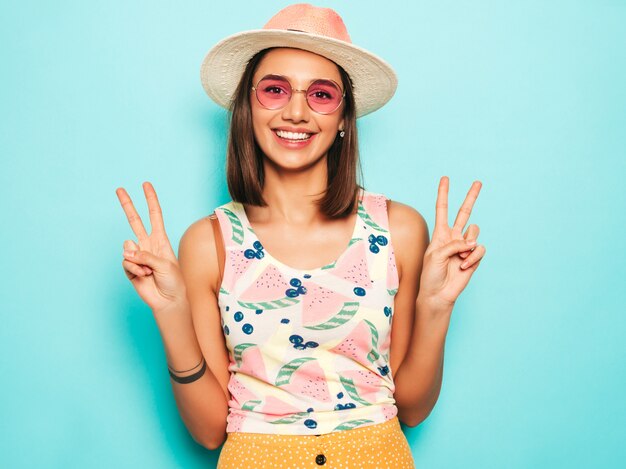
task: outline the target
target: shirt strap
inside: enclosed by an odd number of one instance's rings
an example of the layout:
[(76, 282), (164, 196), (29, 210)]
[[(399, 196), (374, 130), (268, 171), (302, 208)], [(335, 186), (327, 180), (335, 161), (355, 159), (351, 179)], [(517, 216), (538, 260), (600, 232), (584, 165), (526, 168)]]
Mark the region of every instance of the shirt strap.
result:
[(219, 268), (219, 276), (216, 291), (221, 284), (223, 276), (225, 260), (224, 243), (220, 227), (219, 221), (214, 211), (209, 217), (208, 217), (212, 225), (213, 230), (218, 262)]

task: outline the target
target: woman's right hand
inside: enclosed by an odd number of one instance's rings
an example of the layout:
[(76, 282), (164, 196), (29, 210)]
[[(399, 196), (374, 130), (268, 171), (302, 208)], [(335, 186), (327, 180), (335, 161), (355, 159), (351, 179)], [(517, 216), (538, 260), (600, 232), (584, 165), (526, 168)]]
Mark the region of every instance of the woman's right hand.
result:
[(124, 258), (122, 265), (126, 274), (141, 298), (145, 301), (155, 314), (160, 315), (169, 311), (174, 311), (187, 302), (186, 288), (178, 262), (165, 231), (161, 210), (156, 193), (150, 182), (144, 182), (143, 187), (149, 210), (149, 214), (152, 232), (148, 235), (142, 221), (125, 189), (121, 187), (116, 189), (116, 193), (133, 231), (137, 237), (138, 244), (130, 240), (124, 241)]

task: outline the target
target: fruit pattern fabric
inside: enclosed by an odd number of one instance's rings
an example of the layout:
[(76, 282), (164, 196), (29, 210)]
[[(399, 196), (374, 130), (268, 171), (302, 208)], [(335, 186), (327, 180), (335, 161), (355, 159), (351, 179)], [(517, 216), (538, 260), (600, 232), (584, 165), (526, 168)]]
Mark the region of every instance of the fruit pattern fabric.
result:
[(394, 299), (398, 286), (398, 275), (389, 231), (386, 196), (361, 189), (356, 220), (348, 246), (333, 263), (309, 270), (294, 269), (280, 262), (265, 250), (248, 220), (242, 203), (231, 201), (216, 209), (225, 246), (224, 275), (218, 299), (223, 330), (230, 358), (229, 405), (226, 432), (242, 432), (301, 435), (317, 435), (385, 422), (398, 414), (393, 395), (395, 388), (389, 364), (390, 339)]

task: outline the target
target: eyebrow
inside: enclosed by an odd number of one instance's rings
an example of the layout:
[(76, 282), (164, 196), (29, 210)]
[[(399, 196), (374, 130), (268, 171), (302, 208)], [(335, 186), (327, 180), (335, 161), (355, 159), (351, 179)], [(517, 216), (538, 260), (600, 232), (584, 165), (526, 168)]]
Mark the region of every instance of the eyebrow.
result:
[[(291, 78), (285, 75), (275, 74), (269, 73), (271, 74), (266, 74), (261, 76), (258, 80), (255, 80), (256, 84), (257, 83), (262, 79), (266, 77), (270, 77), (281, 78), (287, 79), (290, 83), (293, 82)], [(313, 82), (318, 81), (326, 81), (335, 83), (340, 84), (340, 82), (338, 82), (330, 78), (312, 78), (309, 82), (307, 86), (311, 85)]]

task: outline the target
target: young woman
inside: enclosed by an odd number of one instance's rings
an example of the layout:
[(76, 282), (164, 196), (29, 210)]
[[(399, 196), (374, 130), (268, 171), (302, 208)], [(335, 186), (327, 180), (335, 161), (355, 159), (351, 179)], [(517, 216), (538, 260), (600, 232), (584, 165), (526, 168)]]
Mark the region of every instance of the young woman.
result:
[(156, 193), (150, 183), (143, 184), (153, 232), (148, 234), (126, 191), (118, 187), (117, 194), (139, 243), (125, 241), (123, 268), (142, 299), (151, 307), (162, 335), (175, 398), (182, 417), (195, 441), (213, 450), (223, 445), (218, 467), (413, 467), (412, 455), (398, 422), (414, 427), (428, 416), (438, 397), (442, 379), (444, 343), (453, 306), (486, 252), (477, 242), (478, 226), (466, 225), (482, 184), (474, 182), (451, 228), (447, 222), (448, 178), (440, 180), (432, 242), (424, 218), (411, 207), (366, 190), (357, 181), (358, 160), (356, 118), (380, 108), (393, 96), (397, 82), (392, 68), (380, 58), (352, 44), (341, 18), (333, 10), (294, 4), (275, 15), (263, 29), (235, 34), (217, 44), (206, 56), (201, 74), (204, 89), (218, 104), (231, 108), (231, 122), (227, 161), (228, 185), (232, 200), (189, 227), (180, 241), (178, 260), (167, 237)]

